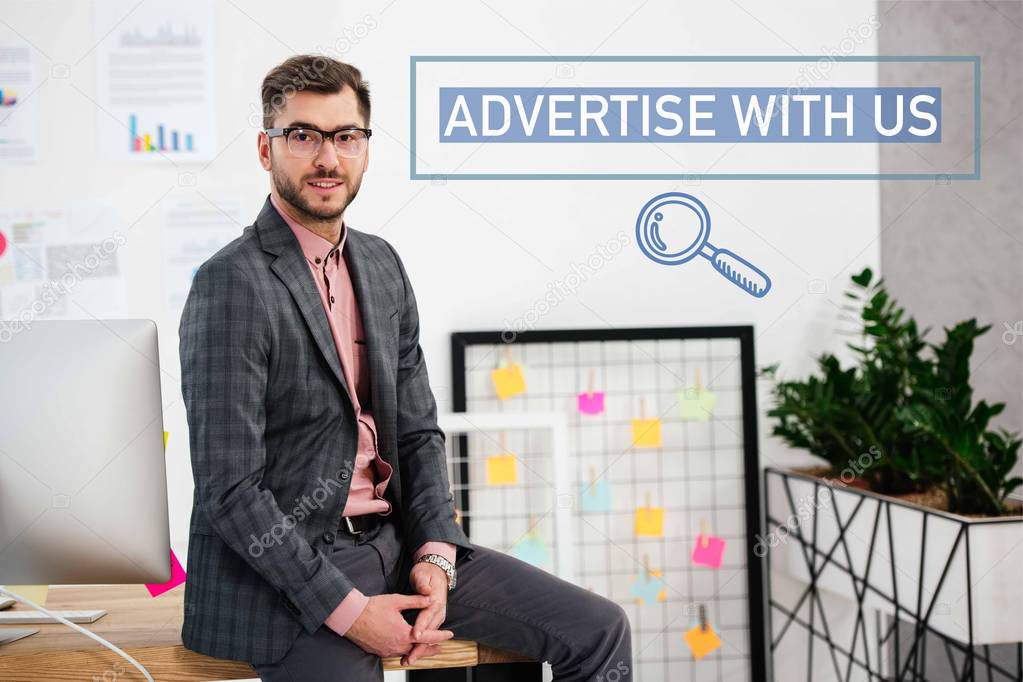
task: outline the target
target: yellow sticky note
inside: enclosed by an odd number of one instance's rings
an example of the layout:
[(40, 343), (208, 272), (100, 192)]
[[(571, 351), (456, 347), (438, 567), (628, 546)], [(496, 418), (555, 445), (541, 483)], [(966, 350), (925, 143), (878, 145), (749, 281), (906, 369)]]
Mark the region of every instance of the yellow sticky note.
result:
[(526, 389), (525, 379), (521, 366), (515, 362), (491, 371), (492, 378), (495, 389), (498, 396), (501, 400), (520, 394), (525, 393)]
[(169, 432), (164, 431), (163, 434), (163, 440), (164, 448), (166, 449), (167, 444), (169, 436)]
[(488, 485), (512, 485), (518, 483), (516, 458), (513, 454), (492, 455), (486, 458), (486, 475)]
[(635, 514), (635, 533), (639, 536), (662, 537), (663, 533), (665, 509), (658, 507), (637, 507)]
[(698, 624), (685, 633), (684, 637), (694, 657), (699, 660), (720, 647), (721, 641), (714, 631), (712, 627), (708, 624), (705, 629)]
[(661, 420), (657, 418), (650, 419), (632, 419), (632, 439), (634, 447), (661, 447), (662, 443), (661, 428)]
[(48, 594), (48, 585), (6, 585), (5, 589), (27, 599), (33, 601), (41, 606), (45, 606)]

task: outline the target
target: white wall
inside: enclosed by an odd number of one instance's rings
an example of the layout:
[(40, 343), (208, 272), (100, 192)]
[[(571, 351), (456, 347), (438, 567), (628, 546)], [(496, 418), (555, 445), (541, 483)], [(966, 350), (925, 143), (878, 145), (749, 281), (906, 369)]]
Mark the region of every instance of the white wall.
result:
[[(249, 116), (259, 108), (259, 84), (266, 71), (294, 52), (331, 50), (360, 25), (373, 27), (341, 57), (359, 66), (371, 83), (374, 107), (371, 164), (360, 195), (346, 217), (354, 227), (382, 235), (396, 246), (409, 269), (419, 302), (424, 347), (435, 393), (442, 410), (450, 407), (448, 339), (457, 330), (498, 328), (524, 314), (579, 262), (621, 230), (631, 234), (638, 209), (652, 195), (677, 188), (674, 182), (449, 182), (443, 185), (408, 181), (409, 55), (414, 54), (585, 54), (630, 55), (815, 54), (838, 49), (842, 39), (876, 13), (873, 0), (771, 3), (621, 2), (418, 3), (397, 0), (381, 3), (216, 3), (218, 158), (199, 172), (197, 188), (177, 187), (178, 169), (168, 165), (130, 166), (98, 161), (94, 140), (97, 117), (105, 115), (89, 100), (95, 89), (91, 2), (1, 2), (0, 40), (13, 38), (12, 28), (41, 49), (39, 68), (68, 63), (71, 78), (46, 82), (38, 93), (43, 143), (37, 166), (0, 169), (0, 200), (4, 206), (44, 206), (80, 197), (114, 202), (131, 231), (120, 253), (128, 281), (130, 314), (159, 320), (167, 426), (172, 541), (184, 561), (192, 487), (183, 407), (180, 398), (175, 319), (163, 309), (161, 200), (201, 193), (213, 200), (241, 198), (246, 224), (256, 215), (268, 190), (268, 178), (256, 161), (256, 133)], [(879, 204), (877, 182), (703, 182), (688, 189), (705, 199), (715, 219), (715, 234), (772, 276), (774, 289), (763, 301), (747, 296), (705, 267), (669, 268), (654, 265), (634, 247), (628, 248), (539, 321), (542, 328), (754, 324), (758, 366), (780, 361), (787, 375), (805, 374), (818, 351), (840, 348), (836, 305), (852, 271), (878, 264)], [(762, 460), (767, 465), (790, 457), (765, 435), (768, 425), (762, 421)], [(851, 54), (874, 55), (877, 41), (871, 35)], [(787, 165), (783, 145), (776, 146), (778, 170)], [(811, 293), (815, 279), (826, 282), (826, 294)]]

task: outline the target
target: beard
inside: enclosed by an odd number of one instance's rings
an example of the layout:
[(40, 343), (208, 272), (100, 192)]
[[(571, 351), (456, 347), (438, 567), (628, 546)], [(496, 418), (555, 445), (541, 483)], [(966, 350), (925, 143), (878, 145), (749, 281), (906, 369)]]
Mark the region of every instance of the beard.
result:
[[(300, 184), (294, 183), (274, 166), (271, 171), (274, 184), (280, 197), (296, 208), (305, 218), (315, 221), (331, 221), (340, 218), (348, 206), (355, 198), (361, 185), (361, 178), (353, 185), (348, 180), (337, 175), (319, 175), (303, 179)], [(325, 205), (318, 201), (311, 203), (301, 194), (306, 182), (318, 179), (323, 180), (330, 179), (344, 182), (344, 189), (348, 191), (340, 206), (336, 208)]]

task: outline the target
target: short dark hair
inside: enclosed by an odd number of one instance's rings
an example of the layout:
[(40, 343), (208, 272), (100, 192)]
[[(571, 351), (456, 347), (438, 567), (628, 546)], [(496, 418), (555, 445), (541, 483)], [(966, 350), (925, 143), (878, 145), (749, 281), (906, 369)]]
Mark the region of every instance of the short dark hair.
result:
[(368, 128), (370, 119), (370, 95), (368, 82), (364, 80), (359, 69), (354, 66), (322, 55), (305, 54), (292, 56), (268, 72), (262, 83), (261, 92), (264, 128), (272, 128), (275, 117), (285, 108), (287, 98), (302, 90), (330, 94), (340, 92), (346, 86), (352, 88), (357, 96), (359, 110)]

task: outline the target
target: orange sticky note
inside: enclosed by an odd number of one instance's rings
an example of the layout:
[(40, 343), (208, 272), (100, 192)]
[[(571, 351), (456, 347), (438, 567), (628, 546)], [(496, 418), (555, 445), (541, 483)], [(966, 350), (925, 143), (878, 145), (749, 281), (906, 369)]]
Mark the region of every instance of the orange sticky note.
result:
[(662, 443), (661, 428), (661, 421), (658, 417), (649, 419), (632, 419), (632, 439), (634, 447), (650, 447), (652, 448), (661, 447)]
[(635, 535), (642, 536), (659, 537), (663, 536), (663, 532), (665, 509), (660, 507), (638, 507), (635, 512)]
[(41, 606), (45, 606), (48, 595), (48, 585), (6, 585), (5, 588), (11, 592), (34, 602)]
[(518, 363), (511, 363), (507, 365), (493, 370), (491, 374), (496, 392), (499, 398), (503, 400), (525, 392), (526, 388), (525, 380), (522, 368)]
[(516, 457), (512, 454), (503, 454), (501, 455), (494, 455), (486, 457), (486, 476), (488, 485), (512, 485), (518, 483)]
[(698, 624), (685, 633), (684, 637), (694, 657), (698, 660), (703, 658), (707, 655), (720, 647), (721, 641), (714, 631), (712, 627), (708, 624), (705, 629)]

